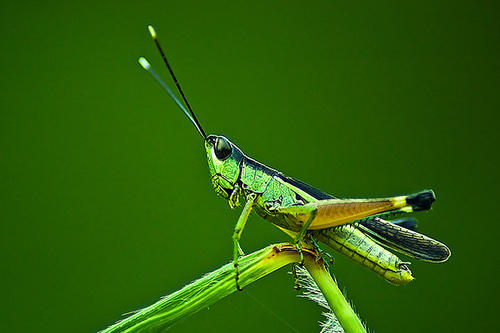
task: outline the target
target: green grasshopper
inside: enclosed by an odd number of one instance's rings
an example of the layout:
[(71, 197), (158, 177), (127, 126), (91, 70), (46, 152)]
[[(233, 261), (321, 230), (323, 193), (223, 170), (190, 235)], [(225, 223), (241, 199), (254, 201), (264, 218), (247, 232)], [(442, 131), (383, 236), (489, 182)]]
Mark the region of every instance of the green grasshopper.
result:
[(401, 285), (410, 282), (413, 278), (407, 262), (403, 262), (396, 256), (383, 247), (389, 248), (415, 258), (432, 262), (444, 262), (452, 254), (446, 245), (415, 231), (417, 220), (409, 218), (388, 222), (386, 218), (429, 209), (435, 200), (435, 193), (431, 190), (426, 190), (410, 195), (371, 199), (338, 199), (296, 179), (287, 176), (245, 155), (241, 149), (224, 136), (218, 135), (206, 135), (187, 100), (159, 43), (155, 30), (149, 25), (149, 31), (189, 112), (185, 108), (175, 95), (152, 69), (148, 61), (141, 57), (138, 62), (155, 78), (192, 122), (204, 140), (212, 184), (216, 192), (228, 201), (231, 208), (239, 206), (240, 196), (247, 200), (235, 227), (233, 235), (233, 260), (235, 269), (236, 289), (241, 290), (238, 284), (238, 259), (242, 253), (239, 242), (243, 230), (252, 209), (259, 215), (273, 224), (292, 237), (302, 258), (301, 244), (306, 238), (316, 244), (317, 240), (371, 269), (391, 283)]

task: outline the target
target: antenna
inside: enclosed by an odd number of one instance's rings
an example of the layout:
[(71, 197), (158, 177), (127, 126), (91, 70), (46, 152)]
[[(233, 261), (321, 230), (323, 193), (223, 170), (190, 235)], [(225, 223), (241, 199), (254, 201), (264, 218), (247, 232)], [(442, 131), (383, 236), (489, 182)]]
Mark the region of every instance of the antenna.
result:
[(159, 76), (156, 73), (152, 68), (148, 60), (141, 56), (138, 60), (139, 64), (155, 78), (158, 83), (159, 83), (175, 102), (179, 107), (193, 123), (196, 127), (196, 124), (192, 117), (175, 95)]
[[(186, 105), (189, 110), (191, 116), (190, 118), (193, 122), (197, 129), (199, 131), (203, 138), (206, 138), (206, 135), (198, 121), (189, 103), (186, 98), (176, 77), (168, 61), (158, 40), (156, 32), (152, 26), (148, 24), (148, 29), (162, 57), (167, 67), (174, 82)], [(152, 70), (145, 68), (152, 74), (153, 74)], [(163, 82), (162, 86), (166, 86)], [(183, 111), (186, 110), (182, 107)], [(167, 92), (171, 90), (169, 88)], [(176, 102), (179, 104), (176, 98)]]

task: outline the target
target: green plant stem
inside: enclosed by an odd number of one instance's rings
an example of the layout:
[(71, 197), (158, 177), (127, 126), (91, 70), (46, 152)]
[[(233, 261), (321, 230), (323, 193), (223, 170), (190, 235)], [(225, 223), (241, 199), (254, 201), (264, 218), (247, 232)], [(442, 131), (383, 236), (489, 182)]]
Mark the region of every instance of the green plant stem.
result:
[(305, 259), (304, 265), (325, 297), (331, 309), (339, 321), (340, 324), (346, 333), (366, 333), (366, 330), (356, 314), (342, 294), (337, 285), (326, 268), (322, 260), (318, 261), (308, 256)]
[[(103, 333), (151, 331), (167, 328), (180, 319), (193, 314), (205, 308), (236, 291), (235, 272), (232, 262), (210, 273), (177, 291), (163, 298), (159, 301), (102, 331)], [(269, 246), (239, 259), (239, 285), (243, 287), (288, 264), (299, 261), (299, 256), (295, 247), (287, 243)]]
[[(164, 297), (159, 301), (114, 324), (100, 333), (159, 331), (172, 326), (176, 321), (196, 313), (236, 291), (235, 272), (232, 261), (173, 293)], [(352, 309), (325, 268), (322, 260), (318, 261), (316, 252), (304, 246), (303, 250), (305, 267), (310, 273), (327, 300), (330, 306), (346, 333), (356, 332), (366, 332)], [(300, 262), (300, 257), (294, 244), (286, 243), (272, 245), (240, 258), (239, 263), (239, 283), (241, 287), (248, 285), (288, 264)]]

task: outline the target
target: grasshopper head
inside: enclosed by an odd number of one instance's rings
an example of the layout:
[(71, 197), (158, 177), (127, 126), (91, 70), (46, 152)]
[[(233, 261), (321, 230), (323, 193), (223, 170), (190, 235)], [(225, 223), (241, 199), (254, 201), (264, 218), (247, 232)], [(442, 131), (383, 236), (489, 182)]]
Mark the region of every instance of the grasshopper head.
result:
[(240, 149), (223, 136), (215, 135), (209, 135), (205, 141), (205, 146), (207, 154), (207, 158), (212, 182), (215, 190), (224, 198), (229, 199), (234, 189), (240, 173), (240, 164), (244, 157), (244, 155)]

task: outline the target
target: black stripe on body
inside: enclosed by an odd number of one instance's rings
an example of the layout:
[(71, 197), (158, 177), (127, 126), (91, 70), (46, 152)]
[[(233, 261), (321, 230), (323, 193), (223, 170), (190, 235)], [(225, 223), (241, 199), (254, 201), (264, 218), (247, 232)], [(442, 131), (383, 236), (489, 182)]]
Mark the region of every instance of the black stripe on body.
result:
[(278, 173), (278, 177), (282, 179), (284, 181), (298, 188), (318, 200), (334, 199), (334, 197), (326, 193), (325, 193), (318, 189), (294, 178), (286, 176), (282, 173)]
[(279, 173), (278, 171), (267, 166), (253, 159), (246, 156), (245, 155), (241, 164), (240, 162), (240, 171), (238, 181), (241, 181), (241, 176), (244, 167), (248, 166), (254, 169), (255, 170), (261, 171), (272, 177), (278, 174)]

